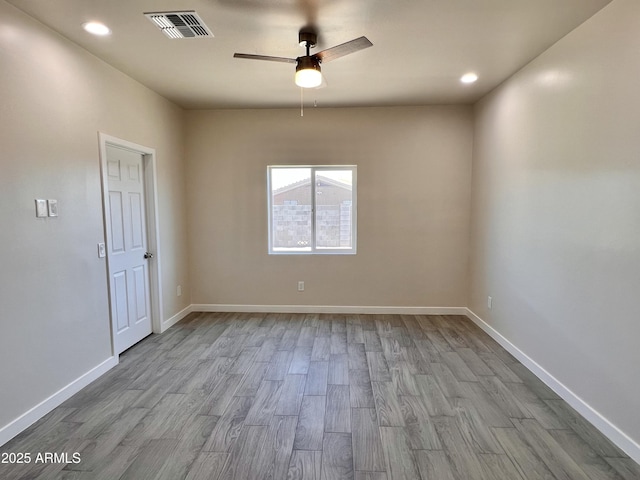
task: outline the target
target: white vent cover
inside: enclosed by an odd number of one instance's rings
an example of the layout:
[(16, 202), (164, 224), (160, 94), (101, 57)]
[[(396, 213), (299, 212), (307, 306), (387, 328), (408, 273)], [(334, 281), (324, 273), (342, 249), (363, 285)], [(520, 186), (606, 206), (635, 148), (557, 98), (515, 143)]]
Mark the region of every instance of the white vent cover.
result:
[(188, 38), (213, 37), (213, 33), (204, 23), (195, 11), (177, 11), (175, 12), (151, 12), (143, 14), (151, 21), (168, 37), (173, 39)]

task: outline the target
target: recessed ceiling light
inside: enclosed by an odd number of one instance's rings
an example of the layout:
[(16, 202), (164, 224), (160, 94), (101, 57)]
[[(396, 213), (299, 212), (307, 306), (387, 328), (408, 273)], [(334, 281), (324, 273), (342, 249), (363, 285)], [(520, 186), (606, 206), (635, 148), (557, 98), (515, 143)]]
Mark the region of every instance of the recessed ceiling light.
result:
[(477, 74), (471, 72), (463, 75), (460, 79), (461, 83), (469, 84), (473, 83), (478, 80), (478, 78)]
[(82, 25), (84, 30), (94, 35), (103, 36), (108, 35), (112, 32), (107, 26), (99, 22), (87, 22)]

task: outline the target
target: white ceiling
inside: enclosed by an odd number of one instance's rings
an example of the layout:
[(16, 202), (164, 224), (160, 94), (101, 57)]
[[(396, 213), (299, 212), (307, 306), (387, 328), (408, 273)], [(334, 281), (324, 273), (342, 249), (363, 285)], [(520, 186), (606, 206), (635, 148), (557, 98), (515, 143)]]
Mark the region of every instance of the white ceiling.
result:
[[(318, 106), (353, 106), (418, 105), (474, 102), (610, 2), (606, 0), (182, 0), (7, 0), (12, 4), (165, 97), (186, 108), (224, 108), (291, 107), (300, 105), (300, 90), (293, 82), (295, 65), (232, 58), (234, 52), (289, 57), (301, 56), (304, 50), (298, 46), (298, 30), (307, 23), (314, 22), (320, 33), (317, 51), (366, 35), (375, 46), (323, 65), (322, 70), (328, 84), (325, 88), (304, 91), (306, 104), (317, 101)], [(167, 39), (144, 15), (143, 11), (195, 10), (216, 37), (178, 40)], [(83, 31), (81, 24), (96, 19), (107, 24), (114, 31), (110, 37), (94, 37)], [(467, 71), (474, 71), (481, 77), (475, 85), (463, 85), (457, 79)]]

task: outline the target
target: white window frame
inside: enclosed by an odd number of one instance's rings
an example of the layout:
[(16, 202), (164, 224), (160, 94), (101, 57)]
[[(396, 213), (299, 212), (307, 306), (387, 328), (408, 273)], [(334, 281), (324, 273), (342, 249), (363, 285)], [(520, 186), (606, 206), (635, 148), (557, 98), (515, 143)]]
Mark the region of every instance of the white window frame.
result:
[[(268, 227), (268, 253), (271, 255), (355, 255), (357, 244), (357, 165), (272, 165), (267, 167)], [(273, 195), (272, 188), (271, 172), (276, 169), (284, 169), (307, 168), (311, 170), (311, 185), (312, 217), (311, 234), (312, 244), (309, 250), (274, 250), (273, 245), (273, 238), (272, 199)], [(346, 248), (316, 247), (316, 197), (317, 199), (315, 176), (316, 172), (324, 170), (348, 170), (352, 172), (352, 211), (351, 232), (352, 248)]]

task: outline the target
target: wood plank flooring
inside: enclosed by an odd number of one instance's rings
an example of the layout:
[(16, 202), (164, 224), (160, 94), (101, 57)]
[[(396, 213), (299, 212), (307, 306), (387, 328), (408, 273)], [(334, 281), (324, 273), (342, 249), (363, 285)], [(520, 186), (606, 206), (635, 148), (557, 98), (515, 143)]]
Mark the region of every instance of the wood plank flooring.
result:
[[(464, 317), (446, 316), (194, 313), (162, 335), (152, 335), (123, 354), (120, 364), (4, 446), (0, 453), (31, 453), (31, 464), (0, 464), (0, 479), (258, 480), (640, 480), (640, 468), (487, 335)], [(34, 462), (37, 453), (80, 453), (80, 463)]]

